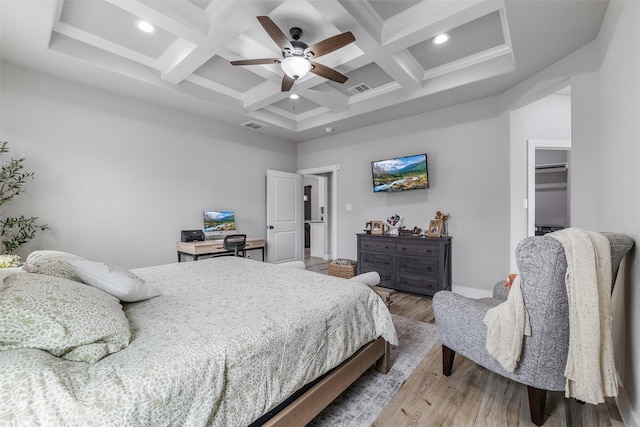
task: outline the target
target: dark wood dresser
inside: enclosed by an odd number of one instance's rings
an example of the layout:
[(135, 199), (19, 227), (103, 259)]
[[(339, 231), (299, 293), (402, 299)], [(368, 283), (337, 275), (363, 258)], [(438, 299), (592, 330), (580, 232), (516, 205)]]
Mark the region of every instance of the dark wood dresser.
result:
[(373, 271), (379, 272), (381, 280), (380, 286), (408, 292), (431, 296), (439, 290), (451, 290), (451, 237), (431, 238), (427, 237), (405, 236), (377, 235), (359, 233), (357, 237), (357, 274)]

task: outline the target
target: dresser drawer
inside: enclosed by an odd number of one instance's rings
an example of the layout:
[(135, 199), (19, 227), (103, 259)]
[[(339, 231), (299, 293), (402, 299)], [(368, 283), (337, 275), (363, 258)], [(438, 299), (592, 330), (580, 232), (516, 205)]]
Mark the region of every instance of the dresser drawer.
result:
[(389, 271), (378, 271), (378, 272), (380, 276), (380, 281), (379, 286), (390, 288), (394, 288), (395, 278), (395, 276), (393, 272)]
[(425, 274), (438, 275), (438, 258), (426, 258), (404, 257), (397, 256), (396, 261), (396, 271), (400, 274), (404, 273), (409, 274)]
[(439, 283), (436, 276), (404, 274), (399, 274), (397, 282), (396, 289), (409, 292), (432, 296), (439, 288)]
[[(363, 256), (358, 268), (358, 274), (361, 274), (373, 271), (377, 272), (380, 276), (380, 286), (388, 287), (393, 288), (395, 281), (395, 272), (392, 264), (380, 263), (375, 261), (376, 257), (372, 258)], [(367, 258), (366, 263), (363, 259)]]
[(362, 268), (368, 271), (390, 270), (394, 270), (396, 257), (392, 254), (385, 254), (369, 252), (362, 252), (360, 258), (360, 263)]
[(379, 239), (374, 238), (370, 239), (361, 239), (359, 250), (365, 252), (375, 252), (395, 254), (396, 250), (396, 242), (385, 239)]
[(401, 256), (405, 254), (436, 259), (439, 257), (439, 247), (438, 242), (434, 241), (433, 242), (425, 239), (417, 242), (415, 241), (413, 242), (409, 241), (405, 242), (399, 241), (396, 246), (396, 253)]

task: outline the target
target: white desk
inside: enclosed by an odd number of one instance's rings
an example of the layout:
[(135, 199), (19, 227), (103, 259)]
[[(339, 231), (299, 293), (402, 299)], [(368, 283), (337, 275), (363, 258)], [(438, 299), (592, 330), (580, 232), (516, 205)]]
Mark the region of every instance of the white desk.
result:
[[(223, 239), (210, 240), (189, 242), (177, 242), (176, 246), (177, 248), (178, 262), (182, 262), (182, 255), (189, 255), (193, 257), (194, 261), (197, 261), (200, 256), (210, 255), (214, 256), (227, 255), (235, 252), (225, 250), (223, 246)], [(246, 242), (246, 246), (243, 251), (258, 249), (260, 249), (262, 254), (262, 261), (265, 261), (265, 248), (266, 244), (264, 239), (247, 237)]]

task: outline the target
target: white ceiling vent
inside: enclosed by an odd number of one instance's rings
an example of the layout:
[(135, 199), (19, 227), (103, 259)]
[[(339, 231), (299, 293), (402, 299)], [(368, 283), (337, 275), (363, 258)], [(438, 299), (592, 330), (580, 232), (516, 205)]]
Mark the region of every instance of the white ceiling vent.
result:
[(243, 123), (242, 126), (255, 130), (258, 130), (266, 126), (267, 125), (254, 121), (248, 121), (250, 122)]
[(372, 88), (365, 83), (361, 83), (357, 85), (349, 88), (348, 87), (348, 91), (354, 94), (359, 94), (372, 89)]

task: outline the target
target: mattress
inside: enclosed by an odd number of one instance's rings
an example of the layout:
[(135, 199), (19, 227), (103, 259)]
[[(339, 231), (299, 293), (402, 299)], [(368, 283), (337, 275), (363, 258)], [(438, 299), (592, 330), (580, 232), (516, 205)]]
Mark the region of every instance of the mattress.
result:
[(131, 270), (162, 291), (161, 296), (145, 301), (122, 305), (133, 332), (132, 341), (127, 347), (94, 363), (67, 361), (42, 350), (23, 349), (0, 352), (0, 422), (28, 425), (248, 425), (302, 387), (340, 364), (365, 344), (379, 337), (397, 345), (397, 336), (388, 310), (383, 301), (367, 286), (343, 279), (236, 257), (221, 257), (191, 262), (164, 265)]

